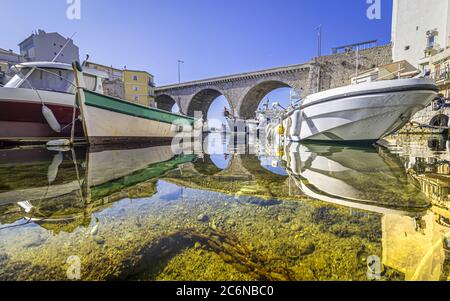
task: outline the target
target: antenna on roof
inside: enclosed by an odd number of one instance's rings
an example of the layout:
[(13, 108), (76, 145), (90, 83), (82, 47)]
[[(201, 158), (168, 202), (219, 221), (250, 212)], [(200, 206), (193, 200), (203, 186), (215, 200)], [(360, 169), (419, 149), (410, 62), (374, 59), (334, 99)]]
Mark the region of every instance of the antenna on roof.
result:
[(73, 37), (76, 35), (76, 31), (66, 42), (62, 48), (58, 53), (53, 59), (51, 62), (55, 62), (56, 60), (61, 54), (67, 46), (68, 45), (71, 40), (72, 42)]

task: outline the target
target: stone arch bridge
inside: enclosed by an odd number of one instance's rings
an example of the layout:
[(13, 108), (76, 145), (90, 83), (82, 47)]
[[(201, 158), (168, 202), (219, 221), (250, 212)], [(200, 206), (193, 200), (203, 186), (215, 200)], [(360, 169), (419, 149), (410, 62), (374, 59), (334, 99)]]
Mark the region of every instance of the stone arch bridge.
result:
[[(350, 78), (355, 74), (356, 54), (352, 52), (329, 55), (316, 58), (308, 63), (281, 67), (245, 73), (158, 87), (155, 91), (157, 107), (169, 111), (176, 103), (183, 113), (193, 117), (195, 111), (201, 111), (205, 117), (212, 102), (218, 97), (222, 95), (228, 100), (234, 116), (244, 119), (252, 119), (262, 99), (273, 90), (284, 87), (290, 87), (301, 93), (302, 97), (321, 90), (342, 86), (350, 83)], [(360, 51), (359, 64), (359, 70), (362, 72), (391, 62), (391, 46), (387, 45), (368, 49)]]

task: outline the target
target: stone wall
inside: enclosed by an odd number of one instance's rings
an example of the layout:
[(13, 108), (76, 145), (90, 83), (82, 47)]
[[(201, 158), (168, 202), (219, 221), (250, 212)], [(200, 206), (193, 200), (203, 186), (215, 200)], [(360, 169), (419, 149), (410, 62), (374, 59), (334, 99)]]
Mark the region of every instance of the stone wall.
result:
[[(325, 90), (345, 86), (351, 84), (351, 78), (355, 76), (356, 72), (356, 58), (357, 56), (355, 51), (350, 52), (330, 55), (313, 59), (312, 63), (315, 67), (314, 76), (317, 79), (317, 75), (320, 71), (320, 90)], [(359, 67), (358, 69), (360, 73), (381, 66), (389, 64), (392, 62), (392, 48), (390, 44), (359, 51)], [(311, 82), (317, 92), (317, 80), (315, 82)]]
[(123, 81), (119, 79), (116, 79), (112, 80), (106, 80), (103, 82), (103, 86), (104, 92), (105, 94), (110, 96), (122, 99), (125, 99), (125, 90)]

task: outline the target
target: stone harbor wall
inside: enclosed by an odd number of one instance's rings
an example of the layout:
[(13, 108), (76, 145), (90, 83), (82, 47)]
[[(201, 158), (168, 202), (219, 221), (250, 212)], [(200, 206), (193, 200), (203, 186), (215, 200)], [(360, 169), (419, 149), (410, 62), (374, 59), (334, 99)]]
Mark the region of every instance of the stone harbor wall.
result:
[[(351, 78), (355, 76), (356, 72), (357, 55), (355, 51), (350, 51), (350, 52), (328, 55), (313, 59), (312, 64), (315, 65), (313, 78), (318, 79), (318, 72), (320, 72), (320, 90), (325, 90), (345, 86), (351, 84)], [(374, 68), (392, 63), (392, 48), (390, 44), (359, 51), (359, 58), (358, 69), (360, 73)], [(317, 83), (311, 82), (315, 86), (313, 90), (317, 91)]]

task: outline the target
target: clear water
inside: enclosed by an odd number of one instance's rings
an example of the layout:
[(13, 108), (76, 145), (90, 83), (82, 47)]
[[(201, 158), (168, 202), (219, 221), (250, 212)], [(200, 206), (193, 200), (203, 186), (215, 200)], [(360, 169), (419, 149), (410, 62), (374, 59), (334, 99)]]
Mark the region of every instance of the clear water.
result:
[(252, 145), (237, 149), (219, 135), (209, 137), (203, 153), (174, 155), (170, 146), (158, 146), (136, 149), (93, 149), (77, 148), (74, 152), (40, 149), (0, 150), (0, 280), (307, 280), (448, 280), (450, 275), (450, 144), (441, 137), (389, 137), (382, 147), (348, 147), (305, 144), (276, 147)]

